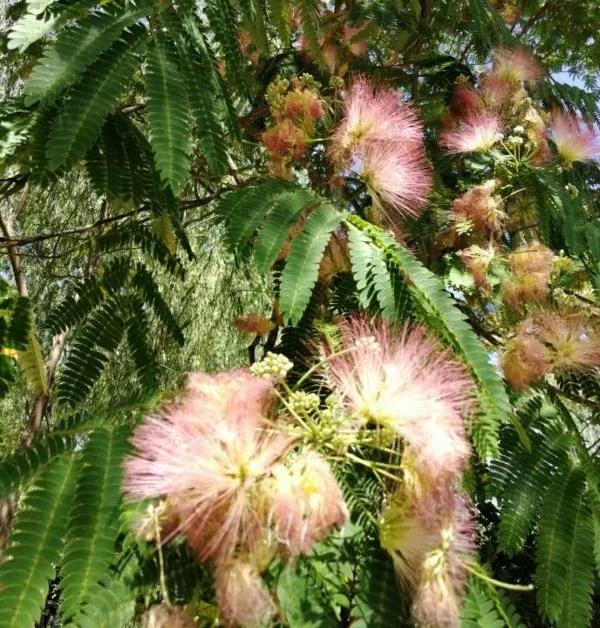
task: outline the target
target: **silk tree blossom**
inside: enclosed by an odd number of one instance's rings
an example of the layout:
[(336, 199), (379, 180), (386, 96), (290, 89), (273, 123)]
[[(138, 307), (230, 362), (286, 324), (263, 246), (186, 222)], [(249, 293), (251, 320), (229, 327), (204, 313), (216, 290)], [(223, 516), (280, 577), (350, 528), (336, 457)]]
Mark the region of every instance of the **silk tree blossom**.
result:
[(559, 154), (568, 165), (574, 162), (586, 162), (600, 159), (600, 131), (592, 126), (585, 123), (576, 116), (557, 111), (552, 114), (550, 125), (550, 134)]
[(489, 150), (501, 137), (503, 128), (499, 116), (494, 112), (484, 111), (470, 115), (466, 118), (458, 123), (456, 127), (443, 133), (439, 143), (451, 153), (483, 152)]
[(375, 144), (399, 144), (409, 151), (422, 144), (423, 127), (412, 107), (401, 100), (397, 92), (387, 89), (377, 89), (365, 79), (356, 79), (344, 98), (344, 117), (332, 136), (332, 155), (337, 163), (342, 163), (355, 153), (361, 153)]
[(476, 231), (491, 234), (499, 233), (506, 217), (503, 209), (503, 200), (501, 196), (495, 193), (499, 183), (496, 179), (489, 179), (483, 183), (473, 187), (464, 194), (453, 201), (453, 212), (455, 220), (468, 220), (473, 226)]
[(396, 492), (384, 510), (379, 526), (381, 546), (391, 554), (397, 575), (413, 590), (413, 616), (422, 626), (458, 626), (458, 613), (466, 575), (466, 565), (475, 559), (475, 525), (471, 510), (464, 499), (447, 488), (443, 495), (434, 497), (431, 493), (420, 497), (415, 501), (414, 496), (404, 490)]
[(519, 324), (514, 335), (506, 344), (502, 360), (502, 366), (505, 377), (510, 384), (517, 389), (523, 389), (538, 380), (550, 371), (582, 371), (600, 367), (600, 338), (595, 327), (584, 320), (576, 313), (562, 315), (554, 312), (541, 312), (528, 317)]
[(365, 424), (373, 423), (390, 428), (413, 448), (419, 464), (428, 474), (439, 478), (458, 473), (464, 466), (470, 451), (462, 417), (470, 410), (472, 387), (463, 368), (426, 336), (421, 328), (393, 333), (384, 323), (355, 318), (343, 325), (343, 352), (328, 361), (328, 378), (332, 387), (340, 391), (347, 409), (355, 421)]
[(535, 81), (539, 79), (543, 74), (543, 70), (532, 54), (520, 47), (512, 49), (501, 48), (494, 54), (493, 70), (493, 74), (497, 74), (501, 78), (513, 83)]
[(475, 559), (475, 526), (473, 517), (468, 506), (462, 497), (455, 494), (452, 507), (438, 516), (435, 526), (437, 530), (437, 538), (435, 546), (426, 552), (421, 563), (418, 582), (413, 599), (412, 612), (413, 616), (421, 626), (459, 628), (459, 614), (466, 576), (466, 565)]
[(586, 323), (578, 313), (563, 315), (551, 312), (543, 312), (533, 316), (529, 320), (522, 323), (523, 333), (534, 333), (537, 337), (549, 350), (552, 367), (558, 370), (571, 370), (580, 371), (600, 366), (600, 339), (597, 329), (592, 325)]
[(215, 575), (215, 587), (221, 625), (228, 627), (238, 626), (251, 627), (265, 625), (276, 613), (276, 606), (256, 566), (244, 560), (237, 559), (218, 565)]
[(136, 431), (133, 441), (136, 452), (126, 461), (124, 486), (126, 494), (133, 499), (166, 497), (190, 543), (201, 560), (227, 558), (239, 547), (251, 547), (263, 533), (265, 515), (260, 484), (291, 445), (289, 438), (270, 429), (263, 416), (272, 389), (270, 382), (238, 372), (214, 377), (212, 386), (205, 375), (194, 375), (182, 400), (159, 417), (150, 417)]
[(342, 525), (346, 521), (348, 514), (341, 489), (326, 461), (313, 451), (301, 455), (289, 465), (279, 465), (273, 472), (272, 488), (268, 498), (271, 505), (270, 517), (273, 522), (277, 539), (290, 555), (308, 554), (316, 543), (326, 537), (334, 526)]
[(394, 214), (402, 217), (411, 216), (416, 217), (421, 213), (431, 186), (431, 175), (430, 168), (423, 155), (421, 147), (415, 144), (402, 145), (397, 143), (374, 144), (354, 159), (353, 168), (364, 182), (372, 200), (374, 207), (394, 225)]

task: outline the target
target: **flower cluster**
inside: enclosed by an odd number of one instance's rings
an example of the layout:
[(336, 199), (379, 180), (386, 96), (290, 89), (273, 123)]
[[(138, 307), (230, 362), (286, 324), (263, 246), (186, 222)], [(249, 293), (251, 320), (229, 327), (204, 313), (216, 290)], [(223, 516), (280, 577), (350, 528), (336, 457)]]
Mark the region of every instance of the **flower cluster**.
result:
[(465, 576), (465, 563), (474, 556), (474, 524), (467, 504), (454, 487), (466, 466), (470, 453), (463, 417), (469, 412), (471, 404), (471, 385), (463, 369), (457, 364), (419, 329), (395, 332), (382, 323), (371, 324), (363, 319), (353, 319), (342, 328), (342, 349), (328, 361), (327, 375), (330, 386), (340, 391), (351, 422), (358, 427), (375, 428), (390, 442), (400, 438), (404, 444), (401, 465), (403, 480), (401, 487), (391, 495), (380, 520), (381, 545), (392, 554), (398, 574), (414, 587), (413, 615), (424, 625), (457, 625), (459, 603)]
[(307, 73), (290, 81), (284, 78), (279, 78), (269, 85), (266, 96), (270, 109), (273, 125), (262, 134), (262, 141), (270, 153), (273, 172), (280, 176), (288, 176), (292, 162), (303, 157), (310, 141), (314, 136), (316, 124), (324, 117), (325, 112), (322, 100), (318, 96), (319, 84)]
[[(542, 69), (533, 57), (522, 48), (507, 49), (503, 48), (496, 51), (491, 71), (482, 77), (477, 89), (469, 85), (463, 77), (458, 81), (450, 108), (444, 124), (445, 129), (440, 138), (440, 143), (449, 153), (477, 153), (499, 148), (519, 157), (526, 155), (529, 159), (540, 158), (547, 146), (545, 138), (546, 126), (541, 116), (528, 97), (525, 86), (541, 77)], [(508, 136), (504, 142), (506, 132)]]
[(509, 255), (508, 260), (511, 273), (502, 283), (502, 297), (506, 305), (514, 312), (521, 312), (527, 304), (542, 304), (546, 302), (549, 290), (549, 283), (554, 255), (552, 251), (540, 243), (534, 240), (519, 247)]
[(430, 168), (425, 159), (422, 139), (423, 128), (414, 111), (394, 90), (378, 89), (364, 79), (356, 79), (344, 97), (344, 116), (332, 136), (332, 147), (330, 153), (333, 162), (344, 174), (360, 177), (371, 197), (376, 219), (380, 221), (384, 218), (393, 226), (395, 216), (416, 216), (421, 212), (431, 185)]
[[(274, 380), (266, 377), (256, 377), (244, 369), (213, 376), (197, 373), (192, 375), (184, 396), (161, 415), (150, 417), (137, 429), (133, 439), (135, 453), (125, 463), (125, 492), (132, 499), (162, 499), (161, 512), (166, 508), (171, 525), (164, 541), (182, 531), (199, 560), (214, 562), (216, 590), (222, 620), (225, 625), (254, 625), (271, 617), (276, 607), (260, 575), (277, 552), (286, 558), (309, 552), (314, 544), (327, 536), (333, 527), (344, 523), (347, 513), (342, 494), (327, 462), (317, 452), (295, 448), (295, 438), (271, 417), (275, 397)], [(262, 369), (262, 373), (283, 377), (289, 366), (270, 355), (267, 359), (272, 368)]]
[(502, 366), (506, 380), (516, 389), (523, 389), (535, 382), (549, 372), (582, 371), (600, 366), (600, 336), (596, 326), (586, 321), (577, 313), (560, 314), (553, 312), (540, 312), (525, 319), (517, 326), (515, 334), (506, 344), (502, 359)]

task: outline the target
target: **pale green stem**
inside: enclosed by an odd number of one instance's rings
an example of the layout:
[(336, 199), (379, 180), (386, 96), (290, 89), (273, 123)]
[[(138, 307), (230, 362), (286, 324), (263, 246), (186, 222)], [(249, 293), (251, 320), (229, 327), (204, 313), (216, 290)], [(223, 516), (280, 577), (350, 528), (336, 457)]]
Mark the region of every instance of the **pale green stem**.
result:
[(465, 567), (471, 574), (492, 585), (509, 590), (518, 591), (534, 591), (534, 584), (522, 585), (512, 584), (497, 580), (489, 576), (474, 564), (467, 563), (463, 563)]

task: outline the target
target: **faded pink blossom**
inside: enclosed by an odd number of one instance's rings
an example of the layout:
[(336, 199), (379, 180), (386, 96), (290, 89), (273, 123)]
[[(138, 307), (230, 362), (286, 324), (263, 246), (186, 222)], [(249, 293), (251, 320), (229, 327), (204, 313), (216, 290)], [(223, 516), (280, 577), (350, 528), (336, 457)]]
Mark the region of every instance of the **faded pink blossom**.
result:
[(584, 162), (600, 159), (600, 131), (592, 126), (584, 123), (579, 117), (558, 111), (554, 111), (551, 118), (550, 131), (551, 137), (559, 154), (568, 165), (574, 162)]
[(314, 544), (326, 537), (334, 526), (342, 525), (348, 517), (348, 513), (341, 490), (327, 462), (315, 452), (309, 452), (300, 456), (289, 465), (278, 465), (273, 472), (272, 490), (269, 496), (271, 507), (271, 515), (278, 541), (283, 544), (291, 556), (310, 553)]
[(432, 476), (440, 477), (460, 472), (469, 456), (470, 450), (462, 418), (470, 409), (472, 386), (463, 368), (426, 336), (421, 328), (394, 333), (383, 323), (354, 318), (344, 324), (342, 329), (344, 353), (332, 358), (328, 364), (328, 376), (332, 388), (339, 390), (348, 409), (358, 423), (374, 423), (393, 428), (414, 450), (418, 465)]
[(147, 418), (144, 424), (137, 429), (133, 439), (135, 454), (126, 460), (124, 486), (126, 494), (133, 499), (168, 497), (170, 507), (176, 514), (189, 541), (201, 560), (228, 557), (239, 546), (251, 546), (260, 534), (264, 521), (259, 488), (260, 483), (291, 445), (290, 439), (267, 428), (262, 411), (271, 386), (265, 381), (239, 371), (214, 377), (212, 387), (206, 375), (192, 376), (190, 385), (179, 403), (165, 412), (164, 416)]
[(421, 212), (431, 187), (431, 175), (430, 168), (423, 155), (421, 148), (417, 144), (382, 143), (374, 144), (356, 157), (353, 167), (364, 182), (371, 197), (374, 207), (378, 210), (393, 224), (393, 213), (402, 216), (418, 216)]
[(221, 624), (226, 627), (257, 627), (265, 624), (276, 614), (276, 606), (256, 567), (248, 562), (237, 559), (217, 566), (215, 577), (215, 585), (217, 601), (219, 608)]
[(332, 136), (332, 154), (336, 161), (343, 162), (355, 152), (361, 152), (377, 143), (400, 144), (410, 151), (409, 145), (421, 146), (422, 141), (423, 127), (412, 107), (401, 100), (397, 92), (389, 89), (377, 89), (364, 78), (355, 80), (344, 99), (344, 117)]
[(412, 613), (419, 625), (435, 627), (459, 627), (459, 613), (466, 575), (466, 564), (473, 561), (476, 553), (475, 536), (475, 523), (469, 507), (462, 497), (454, 495), (451, 507), (435, 517), (436, 541), (434, 546), (426, 552), (420, 566), (420, 570), (413, 600)]
[(453, 129), (443, 133), (439, 143), (451, 153), (483, 152), (490, 149), (496, 142), (499, 136), (502, 132), (502, 124), (498, 115), (492, 112), (485, 111), (470, 115), (462, 121)]
[(472, 187), (464, 194), (453, 201), (453, 211), (455, 219), (470, 221), (475, 229), (480, 232), (492, 234), (499, 232), (506, 217), (503, 208), (503, 198), (495, 192), (499, 183), (496, 179), (489, 179), (482, 184)]
[(597, 328), (589, 324), (578, 314), (562, 315), (551, 312), (542, 312), (521, 323), (523, 333), (533, 333), (549, 349), (552, 368), (559, 370), (585, 370), (600, 366), (600, 339)]
[(501, 108), (510, 100), (514, 90), (509, 81), (504, 77), (494, 72), (492, 72), (482, 79), (480, 87), (483, 99), (485, 103), (490, 109), (497, 110)]
[(512, 82), (523, 82), (534, 81), (542, 77), (543, 71), (541, 67), (532, 55), (523, 48), (518, 47), (513, 49), (501, 48), (494, 54), (493, 72), (505, 79)]
[(193, 618), (183, 608), (175, 606), (171, 606), (164, 604), (159, 604), (151, 607), (145, 612), (141, 619), (141, 628), (193, 628), (197, 625)]

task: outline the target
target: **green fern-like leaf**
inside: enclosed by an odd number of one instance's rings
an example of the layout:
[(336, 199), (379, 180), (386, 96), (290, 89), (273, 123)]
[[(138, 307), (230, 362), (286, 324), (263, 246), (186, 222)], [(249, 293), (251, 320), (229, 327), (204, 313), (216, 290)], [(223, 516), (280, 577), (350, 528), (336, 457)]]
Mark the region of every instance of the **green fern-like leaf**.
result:
[(256, 266), (260, 272), (268, 272), (275, 262), (291, 229), (296, 223), (301, 214), (314, 198), (307, 190), (301, 189), (282, 193), (274, 198), (271, 208), (260, 231), (253, 249)]
[(467, 592), (464, 598), (461, 614), (461, 628), (525, 628), (523, 623), (512, 603), (499, 590), (495, 590), (491, 585), (482, 582), (472, 577), (467, 584)]
[(388, 262), (399, 270), (411, 284), (411, 294), (424, 315), (428, 318), (434, 330), (450, 343), (463, 357), (478, 385), (477, 387), (481, 413), (473, 429), (472, 435), (479, 454), (484, 458), (497, 453), (498, 430), (501, 422), (510, 419), (518, 423), (519, 433), (523, 431), (517, 418), (513, 416), (511, 407), (501, 378), (489, 361), (489, 356), (475, 333), (466, 321), (464, 315), (455, 307), (450, 295), (446, 293), (440, 280), (417, 260), (411, 253), (382, 231), (357, 217), (351, 217), (349, 222), (369, 236), (374, 245), (384, 251)]
[(218, 174), (226, 172), (228, 165), (228, 158), (226, 146), (223, 135), (223, 128), (216, 113), (220, 107), (217, 101), (218, 87), (218, 80), (211, 58), (207, 51), (207, 45), (196, 22), (195, 16), (189, 13), (182, 15), (181, 28), (176, 31), (180, 34), (177, 40), (179, 53), (183, 61), (183, 69), (189, 89), (190, 108), (196, 124), (196, 132), (210, 171)]
[(0, 625), (6, 628), (20, 628), (33, 625), (38, 621), (46, 599), (48, 584), (55, 574), (55, 567), (60, 557), (67, 520), (68, 508), (72, 498), (79, 467), (74, 456), (62, 456), (54, 461), (38, 478), (33, 488), (29, 490), (20, 508), (6, 555), (7, 559), (0, 567)]
[[(8, 35), (7, 47), (10, 51), (14, 49), (24, 52), (34, 43), (42, 38), (52, 30), (56, 31), (66, 21), (85, 14), (87, 10), (96, 4), (96, 0), (76, 0), (65, 6), (59, 11), (54, 1), (42, 0), (35, 2), (31, 0), (27, 4), (28, 12), (14, 24)], [(50, 5), (51, 11), (45, 11)]]
[(387, 265), (381, 250), (373, 246), (369, 238), (358, 229), (352, 228), (349, 232), (349, 247), (353, 274), (361, 306), (366, 309), (370, 307), (375, 296), (383, 317), (392, 321), (398, 318), (400, 308), (397, 302), (394, 281), (394, 272)]
[(218, 206), (218, 212), (225, 222), (227, 242), (231, 250), (238, 255), (244, 253), (249, 240), (263, 222), (267, 213), (275, 199), (278, 195), (296, 188), (287, 182), (279, 179), (271, 179), (260, 185), (237, 189), (223, 197)]
[(207, 0), (204, 5), (204, 9), (214, 33), (215, 37), (221, 48), (227, 71), (234, 89), (240, 93), (245, 93), (247, 89), (247, 80), (245, 68), (246, 62), (241, 53), (234, 18), (229, 0)]
[(318, 2), (315, 0), (294, 0), (294, 4), (298, 10), (301, 22), (302, 31), (307, 39), (312, 54), (315, 58), (319, 58), (321, 53), (320, 49), (319, 36), (320, 24)]
[(29, 446), (16, 452), (0, 461), (0, 499), (4, 499), (18, 488), (23, 486), (52, 460), (61, 454), (73, 450), (75, 443), (74, 439), (68, 434), (53, 434), (45, 438), (37, 439)]
[(102, 10), (64, 29), (60, 34), (56, 42), (37, 64), (25, 85), (26, 105), (42, 100), (52, 102), (63, 89), (77, 80), (90, 65), (95, 62), (98, 56), (118, 39), (123, 30), (132, 26), (151, 11), (151, 7), (145, 2), (136, 5), (130, 4), (127, 9), (119, 11), (119, 7), (111, 4)]
[(114, 559), (115, 542), (119, 532), (119, 513), (121, 498), (122, 460), (128, 449), (129, 428), (123, 427), (115, 430), (99, 429), (91, 434), (82, 453), (82, 470), (69, 513), (64, 556), (61, 565), (62, 614), (65, 622), (79, 623), (80, 614), (86, 611), (86, 606), (103, 593), (104, 583), (111, 579), (110, 566)]
[(29, 330), (28, 340), (26, 348), (18, 353), (18, 358), (26, 380), (31, 389), (36, 393), (46, 393), (48, 389), (45, 365), (41, 347), (35, 326), (32, 324)]
[(115, 350), (122, 338), (125, 330), (125, 324), (119, 301), (115, 299), (110, 299), (97, 308), (90, 316), (71, 344), (64, 365), (61, 370), (57, 383), (57, 392), (59, 400), (72, 406), (82, 401), (93, 387), (103, 370), (111, 352)]
[(154, 279), (149, 271), (139, 263), (132, 279), (132, 284), (137, 290), (144, 300), (153, 310), (158, 319), (160, 320), (166, 330), (181, 347), (185, 341), (182, 329), (173, 314), (171, 310), (160, 294), (159, 289)]
[(157, 366), (147, 342), (150, 337), (149, 323), (147, 315), (140, 300), (134, 299), (131, 305), (132, 313), (131, 317), (127, 325), (127, 337), (139, 379), (144, 389), (149, 390), (156, 390), (158, 386)]
[(412, 624), (407, 618), (406, 602), (409, 594), (403, 596), (398, 587), (391, 558), (380, 548), (371, 543), (367, 555), (367, 559), (357, 566), (356, 589), (351, 612), (352, 619), (351, 628), (369, 628), (374, 625), (380, 628), (409, 628)]
[(280, 306), (283, 317), (293, 325), (299, 322), (309, 302), (313, 288), (317, 280), (320, 261), (333, 231), (340, 222), (343, 216), (330, 205), (325, 203), (318, 206), (309, 216), (300, 235), (294, 239), (283, 271), (281, 275), (280, 296)]
[[(541, 610), (553, 623), (559, 620), (565, 607), (565, 600), (569, 598), (569, 607), (567, 611), (569, 617), (575, 617), (577, 613), (585, 612), (586, 599), (589, 595), (589, 562), (581, 554), (587, 552), (589, 558), (593, 557), (593, 533), (585, 534), (583, 538), (577, 539), (576, 532), (586, 532), (584, 522), (582, 496), (585, 489), (585, 473), (576, 467), (557, 474), (545, 495), (541, 514), (536, 559), (537, 564), (536, 579), (538, 590), (538, 600)], [(577, 574), (582, 570), (584, 586), (581, 594), (568, 589), (568, 587), (578, 587)], [(589, 599), (587, 599), (588, 609), (589, 613)]]
[[(559, 436), (557, 427), (550, 421), (536, 417), (532, 427), (527, 431), (532, 445), (528, 451), (515, 436), (512, 443), (503, 442), (502, 455), (491, 463), (490, 474), (494, 481), (494, 487), (500, 499), (500, 522), (498, 528), (498, 540), (500, 548), (512, 555), (521, 548), (533, 526), (537, 522), (541, 502), (556, 471), (565, 463), (564, 451), (555, 451), (552, 447), (552, 441)], [(536, 412), (539, 408), (539, 398), (534, 398), (526, 412)], [(524, 412), (523, 420), (529, 419)]]
[(187, 87), (179, 68), (179, 63), (169, 41), (162, 37), (157, 37), (150, 47), (147, 58), (147, 66), (145, 75), (148, 100), (148, 120), (151, 144), (154, 152), (156, 167), (162, 178), (176, 192), (189, 174), (191, 143), (189, 132), (189, 120)]
[(280, 38), (285, 45), (288, 42), (290, 34), (289, 27), (289, 6), (290, 2), (287, 0), (269, 0), (268, 4), (271, 20)]
[(72, 89), (67, 103), (59, 115), (50, 134), (47, 152), (49, 169), (54, 170), (63, 165), (75, 163), (82, 158), (93, 143), (102, 125), (104, 118), (114, 109), (123, 90), (133, 73), (137, 60), (135, 52), (146, 30), (140, 27), (131, 31), (103, 53), (84, 75), (79, 83)]
[(557, 628), (585, 628), (590, 625), (592, 610), (592, 594), (594, 586), (594, 570), (595, 566), (593, 553), (594, 543), (594, 529), (592, 513), (587, 504), (585, 499), (580, 499), (576, 506), (576, 511), (573, 523), (572, 536), (569, 540), (569, 550), (564, 563), (565, 574), (564, 581), (564, 597), (562, 610), (557, 622)]

